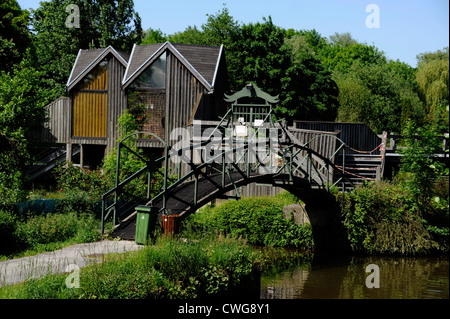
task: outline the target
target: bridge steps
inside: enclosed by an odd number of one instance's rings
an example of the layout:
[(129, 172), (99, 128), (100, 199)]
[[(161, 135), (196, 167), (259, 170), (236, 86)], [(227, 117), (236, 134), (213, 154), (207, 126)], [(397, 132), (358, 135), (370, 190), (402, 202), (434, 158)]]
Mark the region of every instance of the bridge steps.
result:
[[(378, 172), (380, 169), (382, 163), (380, 154), (373, 155), (371, 154), (346, 154), (345, 159), (345, 170), (347, 179), (352, 183), (346, 183), (346, 189), (353, 189), (354, 186), (362, 184), (365, 181), (373, 181), (378, 179)], [(341, 170), (343, 166), (342, 157), (337, 157), (336, 164)]]
[[(28, 167), (26, 173), (30, 179), (28, 180), (33, 180), (41, 176), (54, 168), (66, 160), (66, 153), (67, 151), (65, 145), (60, 147), (50, 147), (40, 154), (40, 155), (34, 164)], [(72, 154), (73, 155), (80, 153), (80, 147), (77, 145), (73, 147)]]

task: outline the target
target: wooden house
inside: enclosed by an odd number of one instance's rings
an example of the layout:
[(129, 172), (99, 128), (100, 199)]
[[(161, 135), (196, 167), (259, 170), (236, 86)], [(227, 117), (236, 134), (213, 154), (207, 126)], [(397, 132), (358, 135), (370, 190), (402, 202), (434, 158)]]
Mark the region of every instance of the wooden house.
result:
[[(223, 46), (219, 47), (179, 44), (166, 43), (137, 46), (133, 47), (122, 85), (128, 97), (129, 107), (133, 107), (131, 97), (137, 98), (137, 103), (143, 104), (146, 109), (146, 121), (143, 127), (143, 131), (154, 133), (170, 144), (169, 135), (172, 130), (179, 127), (186, 128), (195, 119), (209, 120), (214, 119), (225, 112), (227, 106), (223, 100), (224, 93), (227, 88), (227, 73)], [(146, 144), (140, 140), (140, 146), (147, 147), (162, 147), (158, 141), (154, 140)]]
[[(144, 110), (145, 120), (142, 125), (142, 130), (155, 134), (171, 144), (168, 138), (172, 129), (178, 127), (186, 127), (195, 119), (215, 119), (227, 109), (222, 96), (227, 88), (227, 72), (223, 47), (177, 44), (168, 43), (134, 46), (130, 54), (116, 50), (111, 46), (101, 49), (79, 50), (66, 86), (68, 97), (61, 97), (46, 107), (49, 120), (39, 138), (40, 142), (65, 144), (64, 160), (72, 161), (73, 149), (77, 148), (77, 157), (81, 166), (89, 164), (93, 166), (98, 165), (105, 154), (117, 144), (118, 135), (117, 122), (119, 117), (125, 109), (134, 107), (137, 102)], [(161, 151), (162, 144), (155, 139), (143, 139), (138, 141), (139, 147)]]

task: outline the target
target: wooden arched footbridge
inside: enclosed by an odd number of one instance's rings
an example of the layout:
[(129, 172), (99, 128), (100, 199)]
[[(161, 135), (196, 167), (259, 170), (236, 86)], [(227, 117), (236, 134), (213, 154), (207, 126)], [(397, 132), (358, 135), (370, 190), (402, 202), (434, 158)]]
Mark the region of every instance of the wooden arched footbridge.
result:
[[(240, 198), (239, 187), (254, 183), (277, 186), (294, 193), (311, 207), (319, 207), (308, 213), (315, 234), (326, 234), (331, 212), (327, 211), (327, 205), (332, 205), (334, 197), (329, 194), (332, 189), (344, 192), (365, 180), (376, 180), (382, 175), (385, 156), (387, 135), (385, 133), (379, 145), (370, 150), (360, 151), (347, 145), (336, 132), (330, 132), (288, 127), (284, 121), (276, 121), (272, 113), (272, 104), (277, 103), (277, 97), (271, 96), (253, 85), (248, 85), (239, 92), (225, 98), (231, 105), (227, 113), (216, 122), (195, 121), (190, 129), (180, 129), (172, 133), (176, 143), (170, 146), (157, 136), (150, 133), (134, 133), (118, 143), (116, 182), (115, 187), (102, 196), (102, 232), (104, 232), (104, 222), (112, 217), (115, 236), (128, 239), (134, 239), (136, 227), (136, 205), (144, 205), (150, 207), (160, 217), (164, 215), (179, 215), (182, 219), (216, 198), (229, 197), (229, 191), (235, 191), (233, 198)], [(126, 144), (127, 140), (139, 134), (145, 134), (160, 141), (164, 146), (164, 156), (151, 162), (135, 153), (145, 163), (144, 167), (124, 180), (119, 180), (121, 169), (121, 153), (123, 149), (133, 152)], [(146, 198), (129, 199), (126, 190), (133, 180), (146, 174), (148, 178), (147, 193)], [(151, 196), (152, 176), (163, 167), (163, 184), (157, 196)], [(122, 197), (128, 198), (125, 202)]]

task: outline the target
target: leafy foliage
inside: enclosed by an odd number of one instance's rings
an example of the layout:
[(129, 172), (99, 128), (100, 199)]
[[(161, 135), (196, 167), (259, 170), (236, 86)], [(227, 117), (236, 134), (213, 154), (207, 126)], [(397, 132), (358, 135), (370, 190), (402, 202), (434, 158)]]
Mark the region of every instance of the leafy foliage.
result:
[[(28, 31), (29, 14), (26, 10), (22, 10), (15, 0), (2, 1), (0, 8), (1, 21), (0, 26), (0, 52), (1, 58), (0, 71), (8, 71), (0, 73), (0, 145), (2, 149), (0, 156), (0, 202), (23, 200), (22, 191), (25, 180), (23, 172), (33, 153), (33, 132), (41, 127), (45, 121), (44, 106), (64, 93), (64, 88), (78, 50), (112, 44), (117, 48), (129, 51), (134, 43), (140, 41), (141, 35), (140, 17), (134, 12), (132, 0), (102, 1), (81, 0), (73, 1), (52, 1), (42, 2), (37, 10), (33, 10), (31, 20), (33, 35)], [(68, 28), (65, 24), (68, 14), (65, 9), (70, 4), (76, 4), (80, 9), (80, 28)]]
[(31, 39), (31, 35), (28, 29), (29, 18), (29, 12), (26, 10), (22, 10), (16, 0), (3, 0), (0, 5), (0, 71), (11, 72), (13, 69), (14, 65), (19, 63), (23, 57)]
[(110, 182), (105, 174), (100, 170), (89, 170), (81, 169), (72, 165), (71, 163), (64, 163), (55, 169), (55, 173), (57, 177), (58, 188), (60, 192), (69, 193), (77, 192), (82, 193), (88, 193), (90, 197), (99, 200), (102, 194), (106, 192), (110, 186)]
[[(16, 213), (10, 210), (4, 209), (0, 210), (0, 225), (2, 244), (0, 250), (0, 255), (15, 255), (27, 250), (45, 251), (57, 249), (58, 245), (65, 242), (80, 243), (92, 242), (101, 239), (97, 229), (99, 224), (95, 219), (93, 214), (85, 210), (74, 210), (66, 211), (60, 206), (56, 213), (48, 213), (43, 215), (39, 215), (31, 213), (25, 216), (20, 216)], [(81, 207), (80, 202), (75, 205)], [(69, 202), (66, 199), (65, 203)]]
[[(128, 148), (121, 149), (120, 160), (120, 164), (119, 181), (123, 181), (128, 177), (145, 167), (146, 163), (141, 159), (136, 156), (136, 154), (143, 158), (148, 158), (141, 149), (136, 146), (137, 135), (133, 135), (125, 141), (124, 145)], [(118, 118), (119, 136), (119, 141), (133, 133), (137, 133), (139, 128), (137, 119), (128, 109)], [(112, 188), (114, 185), (116, 174), (118, 148), (114, 147), (105, 158), (103, 165), (105, 172), (105, 177), (107, 181), (108, 189)], [(128, 194), (132, 194), (140, 198), (147, 198), (147, 173), (131, 181), (124, 189)], [(163, 184), (163, 178), (164, 174), (163, 167), (152, 172), (152, 183), (150, 192), (152, 196), (159, 194)]]
[[(55, 99), (64, 93), (64, 87), (79, 49), (99, 48), (111, 45), (115, 48), (130, 52), (134, 43), (141, 41), (142, 33), (140, 16), (134, 10), (134, 2), (129, 0), (116, 0), (112, 1), (102, 0), (98, 1), (86, 0), (65, 0), (63, 1), (54, 1), (42, 2), (40, 7), (32, 12), (33, 16), (32, 23), (36, 34), (33, 42), (35, 63), (43, 68), (44, 75), (42, 79), (49, 87), (57, 86)], [(65, 8), (70, 4), (76, 4), (80, 11), (80, 28), (68, 28), (65, 23), (69, 15)]]
[[(18, 225), (17, 233), (17, 237), (24, 240), (26, 246), (31, 247), (41, 244), (47, 244), (57, 242), (62, 242), (75, 236), (79, 229), (81, 222), (77, 214), (72, 213), (68, 214), (49, 214), (42, 216), (36, 216), (31, 218), (26, 222)], [(93, 227), (88, 225), (93, 222), (90, 220), (81, 226), (86, 227)]]
[[(442, 147), (442, 137), (440, 137), (434, 127), (430, 126), (426, 129), (417, 128), (410, 122), (405, 131), (405, 147), (399, 151), (403, 154), (401, 161), (401, 172), (406, 174), (405, 184), (416, 200), (417, 204), (421, 206), (423, 202), (430, 198), (432, 194), (433, 185), (438, 179), (444, 175), (444, 169), (443, 164), (436, 162), (431, 156), (439, 151)], [(447, 174), (448, 176), (448, 167)]]
[[(429, 231), (428, 222), (423, 218), (427, 215), (425, 211), (419, 209), (414, 203), (414, 199), (408, 189), (399, 183), (377, 182), (358, 188), (350, 194), (339, 194), (338, 198), (343, 216), (343, 223), (347, 231), (350, 247), (355, 252), (375, 254), (387, 254), (418, 255), (433, 252), (443, 252), (448, 251), (448, 238), (437, 236)], [(445, 232), (444, 223), (436, 227)], [(448, 224), (448, 215), (446, 223)]]
[[(442, 51), (438, 50), (432, 53), (425, 53), (418, 56), (418, 67), (416, 75), (416, 79), (419, 89), (419, 94), (426, 106), (429, 116), (429, 122), (431, 122), (440, 116), (444, 107), (449, 105), (449, 55), (448, 46)], [(448, 115), (447, 117), (447, 133), (448, 131)]]
[(296, 225), (293, 219), (285, 219), (283, 216), (283, 207), (293, 202), (279, 196), (275, 197), (253, 198), (244, 198), (239, 201), (228, 201), (205, 212), (194, 213), (187, 222), (198, 226), (190, 226), (199, 231), (217, 231), (234, 236), (246, 238), (250, 244), (255, 245), (290, 247), (309, 249), (313, 247), (312, 238), (312, 230), (310, 225)]
[(80, 288), (76, 289), (67, 288), (65, 284), (66, 275), (49, 275), (41, 279), (28, 280), (22, 285), (0, 292), (2, 298), (40, 299), (45, 298), (74, 299), (182, 299), (203, 298), (213, 296), (234, 296), (245, 293), (238, 286), (241, 282), (254, 280), (254, 267), (257, 255), (240, 241), (232, 238), (222, 237), (218, 239), (186, 243), (176, 239), (164, 238), (153, 245), (146, 247), (141, 251), (107, 257), (102, 262), (83, 268), (80, 273)]
[(320, 52), (321, 59), (325, 67), (333, 71), (348, 72), (354, 63), (358, 63), (364, 66), (366, 66), (383, 63), (386, 59), (383, 52), (381, 52), (373, 45), (362, 44), (354, 40), (347, 42), (339, 42), (325, 46), (323, 48)]
[(29, 138), (32, 132), (41, 126), (45, 118), (42, 101), (46, 99), (47, 92), (39, 87), (39, 72), (32, 68), (24, 67), (20, 67), (13, 73), (0, 73), (0, 146), (2, 151), (0, 153), (0, 203), (8, 201), (17, 201), (22, 199), (20, 190), (23, 188), (23, 171), (30, 158), (29, 153), (33, 146), (32, 140)]
[(145, 31), (144, 30), (144, 35), (141, 43), (139, 44), (143, 45), (154, 44), (163, 43), (167, 41), (167, 37), (160, 29), (156, 30), (155, 30), (151, 28)]
[(346, 73), (340, 72), (335, 72), (334, 77), (340, 89), (339, 96), (339, 100), (340, 104), (337, 119), (340, 121), (361, 122), (365, 123), (373, 130), (378, 133), (383, 131), (396, 132), (406, 118), (410, 120), (414, 118), (416, 123), (420, 123), (425, 115), (424, 108), (416, 93), (414, 92), (414, 88), (405, 78), (404, 72), (406, 68), (396, 67), (391, 64), (374, 64), (367, 66), (358, 63), (354, 63)]

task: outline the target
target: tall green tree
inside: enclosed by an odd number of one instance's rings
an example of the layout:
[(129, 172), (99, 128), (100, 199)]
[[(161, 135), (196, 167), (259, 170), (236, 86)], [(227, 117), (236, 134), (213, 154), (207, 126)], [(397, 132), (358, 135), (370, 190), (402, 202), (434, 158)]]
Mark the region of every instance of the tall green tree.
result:
[(418, 92), (418, 85), (415, 79), (416, 77), (416, 69), (405, 63), (398, 60), (394, 61), (390, 60), (386, 65), (388, 72), (387, 74), (391, 74), (399, 88), (400, 99), (401, 103), (400, 126), (400, 132), (403, 132), (407, 127), (409, 122), (410, 122), (417, 126), (421, 126), (425, 124), (426, 116), (426, 108), (424, 104), (420, 99)]
[[(40, 7), (33, 11), (32, 27), (35, 34), (34, 42), (35, 52), (35, 64), (40, 66), (44, 72), (43, 82), (49, 87), (55, 88), (54, 99), (62, 94), (69, 75), (79, 49), (98, 48), (112, 45), (114, 48), (130, 52), (134, 43), (140, 43), (142, 36), (141, 18), (134, 10), (133, 0), (53, 0), (52, 1), (42, 2)], [(71, 22), (75, 12), (70, 10), (69, 5), (76, 5), (79, 10), (79, 26), (65, 22)]]
[(28, 138), (35, 128), (39, 128), (45, 117), (42, 101), (45, 101), (47, 92), (40, 87), (40, 72), (30, 67), (24, 66), (24, 60), (20, 66), (16, 68), (14, 72), (8, 73), (2, 73), (0, 76), (0, 191), (0, 204), (10, 201), (14, 202), (23, 199), (21, 190), (24, 182), (23, 175), (23, 170), (25, 166), (30, 158), (29, 152), (32, 142)]
[(189, 26), (183, 31), (177, 32), (173, 34), (168, 36), (169, 41), (175, 43), (193, 44), (200, 45), (208, 45), (207, 41), (202, 30), (198, 29), (197, 26)]
[(242, 64), (239, 57), (235, 53), (240, 50), (241, 38), (241, 25), (231, 16), (227, 7), (225, 7), (216, 13), (207, 15), (207, 21), (203, 24), (202, 24), (200, 29), (195, 26), (189, 26), (184, 31), (169, 35), (168, 40), (172, 42), (179, 43), (217, 46), (224, 45), (226, 53), (225, 57), (228, 70), (228, 79), (230, 83), (230, 87), (234, 89), (239, 89), (240, 81), (239, 81)]
[(409, 121), (403, 133), (405, 137), (406, 147), (400, 150), (403, 155), (401, 162), (400, 171), (406, 174), (405, 185), (409, 190), (416, 201), (415, 204), (422, 208), (430, 199), (433, 193), (434, 183), (444, 174), (443, 165), (433, 160), (433, 155), (442, 149), (442, 138), (439, 137), (439, 133), (436, 126), (429, 125), (419, 128)]
[(326, 44), (325, 40), (315, 30), (303, 31), (285, 30), (275, 25), (270, 17), (264, 18), (262, 22), (244, 24), (240, 24), (233, 18), (226, 7), (215, 14), (207, 16), (207, 21), (199, 28), (190, 26), (184, 31), (169, 36), (169, 41), (193, 44), (212, 45), (219, 45), (224, 44), (226, 52), (226, 58), (230, 88), (234, 90), (239, 90), (249, 82), (254, 82), (261, 88), (271, 94), (280, 95), (280, 102), (275, 108), (275, 112), (280, 116), (285, 118), (320, 119), (334, 120), (336, 116), (336, 105), (337, 87), (327, 69), (323, 67), (315, 51)]
[(427, 119), (429, 123), (435, 122), (442, 126), (447, 126), (446, 132), (448, 132), (448, 118), (442, 118), (445, 113), (445, 109), (449, 104), (449, 50), (447, 46), (442, 51), (430, 52), (423, 53), (417, 56), (418, 62), (418, 66), (416, 76), (416, 80), (418, 84), (418, 92), (427, 109)]
[(329, 36), (329, 40), (330, 40), (332, 44), (344, 47), (348, 47), (358, 43), (358, 41), (352, 37), (350, 33), (349, 32), (343, 33), (334, 32), (336, 34)]
[[(134, 11), (133, 0), (54, 0), (41, 3), (39, 8), (32, 12), (32, 43), (18, 58), (20, 63), (15, 63), (14, 54), (8, 62), (13, 62), (8, 73), (0, 72), (0, 197), (18, 200), (20, 191), (24, 181), (23, 168), (29, 161), (33, 144), (29, 138), (33, 131), (41, 127), (45, 119), (44, 106), (64, 93), (64, 88), (78, 50), (111, 45), (118, 49), (130, 50), (134, 42), (140, 42), (142, 34), (139, 16)], [(16, 2), (8, 0), (0, 5), (2, 16), (1, 31), (9, 30), (14, 34), (26, 33), (27, 13), (20, 10)], [(65, 9), (74, 4), (79, 8), (79, 16), (75, 15), (75, 19), (79, 19), (79, 23), (66, 23), (73, 12)], [(16, 35), (9, 43), (16, 46)]]
[(368, 65), (364, 65), (356, 62), (347, 72), (335, 72), (334, 77), (339, 88), (339, 107), (337, 120), (341, 121), (360, 122), (366, 123), (369, 127), (377, 133), (384, 131), (401, 133), (402, 121), (402, 112), (404, 117), (403, 122), (413, 119), (419, 124), (424, 115), (423, 105), (414, 90), (414, 88), (402, 74), (397, 72), (397, 68), (393, 65), (384, 63)]
[(308, 44), (312, 42), (306, 36), (300, 35), (295, 35), (289, 39), (285, 39), (285, 45), (289, 50), (291, 61), (291, 65), (286, 71), (286, 75), (282, 80), (282, 95), (286, 95), (286, 98), (281, 101), (279, 109), (284, 116), (298, 119), (331, 121), (335, 120), (337, 113), (337, 105), (338, 88), (329, 71), (322, 64), (315, 53), (314, 48)]
[(284, 30), (274, 24), (270, 16), (267, 19), (263, 17), (263, 22), (252, 23), (242, 25), (238, 39), (239, 49), (231, 52), (235, 57), (239, 64), (239, 69), (235, 70), (234, 81), (235, 89), (240, 89), (247, 83), (251, 81), (256, 82), (259, 87), (271, 94), (279, 94), (281, 91), (281, 80), (284, 76), (285, 71), (290, 67), (290, 55), (288, 49), (284, 44), (285, 35)]
[(153, 44), (162, 43), (166, 42), (169, 38), (159, 29), (157, 30), (150, 28), (148, 30), (144, 31), (143, 38), (140, 44), (142, 45)]
[(318, 52), (323, 65), (331, 71), (347, 72), (354, 63), (358, 63), (361, 65), (370, 65), (384, 63), (386, 62), (386, 58), (383, 52), (379, 50), (373, 45), (368, 45), (364, 43), (360, 43), (353, 39), (350, 34), (339, 34), (337, 33), (331, 37), (331, 41)]
[(5, 0), (0, 3), (0, 71), (10, 72), (13, 71), (13, 67), (20, 62), (24, 55), (26, 50), (30, 44), (31, 40), (31, 35), (28, 26), (30, 17), (28, 10), (22, 10), (20, 6), (16, 0)]

